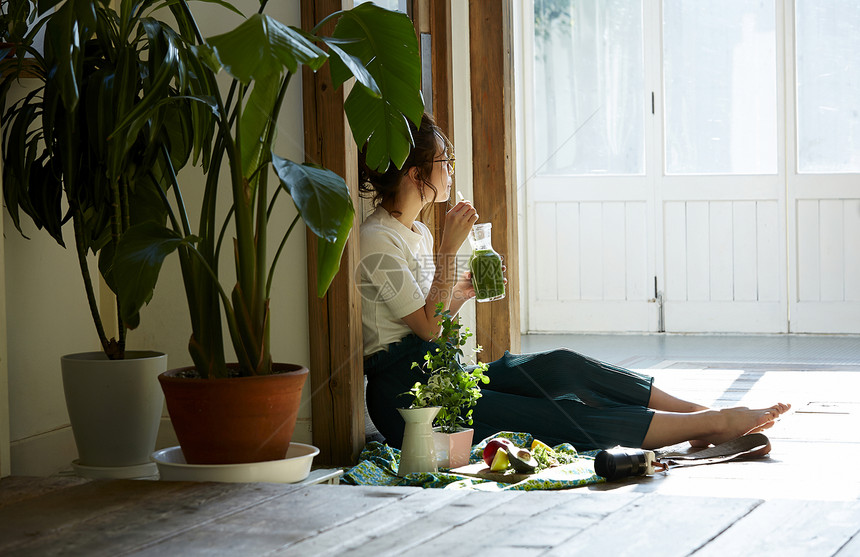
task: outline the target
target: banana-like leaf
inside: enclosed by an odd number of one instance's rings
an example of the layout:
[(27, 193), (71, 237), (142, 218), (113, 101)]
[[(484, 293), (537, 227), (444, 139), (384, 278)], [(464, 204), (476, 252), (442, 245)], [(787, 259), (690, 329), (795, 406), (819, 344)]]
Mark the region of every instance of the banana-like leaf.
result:
[(113, 265), (113, 274), (121, 309), (121, 317), (127, 325), (147, 302), (151, 299), (164, 259), (182, 245), (189, 245), (197, 241), (194, 236), (184, 237), (155, 221), (148, 221), (131, 227), (124, 233), (118, 244)]
[[(337, 59), (343, 64), (330, 63), (334, 74), (336, 68), (344, 67), (348, 69), (349, 74), (355, 77), (358, 82), (365, 87), (376, 97), (380, 97), (381, 93), (378, 86), (370, 73), (364, 65), (363, 61), (359, 57), (351, 55), (338, 45), (345, 41), (332, 38), (322, 38), (328, 47), (337, 55)], [(336, 82), (339, 86), (344, 80), (349, 78), (349, 76), (343, 75), (338, 75)]]
[(292, 198), (303, 220), (316, 235), (330, 242), (336, 242), (341, 234), (344, 220), (351, 219), (354, 212), (352, 201), (344, 179), (330, 170), (305, 164), (301, 165), (277, 156), (273, 153), (273, 165), (281, 182)]
[(334, 242), (328, 241), (318, 236), (317, 257), (317, 294), (319, 298), (324, 296), (339, 269), (343, 251), (354, 221), (354, 212), (352, 209), (347, 217), (343, 219), (340, 229)]
[(279, 76), (266, 76), (255, 81), (254, 85), (243, 110), (241, 124), (241, 139), (243, 176), (248, 177), (257, 169), (264, 151), (267, 132), (275, 124), (272, 120), (273, 109), (278, 95), (280, 83)]
[[(421, 80), (418, 45), (411, 21), (404, 14), (388, 11), (367, 2), (345, 13), (339, 19), (334, 32), (337, 46), (350, 56), (359, 59), (378, 87), (380, 94), (363, 84), (360, 78), (347, 100), (345, 109), (355, 141), (360, 147), (367, 143), (367, 163), (382, 172), (388, 167), (389, 159), (399, 168), (404, 163), (413, 143), (406, 118), (418, 125), (424, 111), (424, 103), (420, 91)], [(356, 73), (341, 57), (333, 57), (330, 62), (333, 82), (337, 86)]]
[(300, 33), (270, 17), (260, 14), (255, 14), (237, 27), (227, 33), (211, 37), (207, 41), (213, 48), (220, 62), (229, 73), (244, 84), (248, 84), (253, 80), (282, 74), (285, 67), (291, 73), (296, 73), (299, 64), (305, 64), (315, 71), (323, 65), (327, 57), (326, 53), (320, 49)]
[[(405, 115), (383, 99), (375, 99), (362, 87), (354, 87), (344, 104), (345, 109), (356, 141), (366, 133), (370, 134), (366, 141), (365, 159), (368, 166), (382, 173), (388, 168), (389, 160), (399, 168), (405, 162), (414, 141)], [(397, 79), (393, 78), (389, 80), (389, 85)]]

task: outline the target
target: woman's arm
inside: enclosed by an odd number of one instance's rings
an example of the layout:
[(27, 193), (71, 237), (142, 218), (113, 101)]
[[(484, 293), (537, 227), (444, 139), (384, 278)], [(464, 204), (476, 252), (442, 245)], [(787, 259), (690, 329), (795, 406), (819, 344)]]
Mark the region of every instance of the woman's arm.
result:
[(446, 220), (436, 264), (436, 270), (432, 284), (423, 307), (402, 318), (415, 334), (426, 341), (438, 336), (441, 326), (435, 315), (437, 305), (442, 302), (443, 308), (455, 314), (459, 311), (465, 301), (474, 296), (470, 281), (468, 286), (465, 285), (466, 279), (465, 273), (458, 281), (456, 274), (456, 254), (465, 241), (472, 226), (479, 217), (470, 202), (461, 201), (447, 213)]

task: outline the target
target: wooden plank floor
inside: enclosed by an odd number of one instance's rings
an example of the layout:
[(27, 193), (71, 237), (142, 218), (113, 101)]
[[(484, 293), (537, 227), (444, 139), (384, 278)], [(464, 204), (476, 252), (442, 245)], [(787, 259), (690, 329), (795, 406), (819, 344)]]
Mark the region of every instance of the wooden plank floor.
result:
[(670, 469), (669, 473), (559, 492), (484, 492), (318, 485), (304, 487), (275, 484), (205, 484), (140, 481), (87, 481), (74, 478), (6, 478), (0, 481), (0, 555), (401, 555), (565, 555), (570, 554), (657, 555), (860, 555), (860, 422), (860, 371), (844, 367), (811, 370), (788, 366), (716, 365), (666, 360), (646, 371), (655, 375), (657, 385), (695, 400), (717, 405), (769, 405), (778, 400), (793, 403), (793, 411), (767, 432), (774, 449), (769, 459)]

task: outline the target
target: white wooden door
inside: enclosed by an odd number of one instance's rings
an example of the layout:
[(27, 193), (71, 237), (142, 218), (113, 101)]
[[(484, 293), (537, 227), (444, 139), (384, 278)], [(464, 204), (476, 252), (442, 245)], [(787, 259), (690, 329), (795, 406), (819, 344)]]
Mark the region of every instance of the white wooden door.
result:
[(778, 147), (784, 142), (782, 76), (781, 4), (774, 2), (715, 2), (691, 3), (680, 0), (665, 0), (661, 4), (663, 121), (661, 142), (663, 167), (658, 186), (663, 281), (665, 329), (671, 332), (787, 332), (784, 151)]
[[(535, 62), (523, 64), (525, 118), (526, 174), (522, 185), (527, 216), (525, 226), (527, 240), (520, 261), (527, 267), (526, 282), (528, 305), (524, 312), (529, 331), (649, 331), (657, 329), (657, 306), (654, 302), (655, 255), (653, 178), (648, 174), (645, 138), (654, 134), (647, 74), (641, 49), (646, 42), (641, 2), (625, 0), (570, 2), (537, 0), (526, 5), (523, 36), (537, 39), (524, 41), (523, 59)], [(573, 28), (587, 30), (582, 33), (570, 33)]]
[(686, 1), (682, 0), (534, 0), (525, 7), (524, 45), (525, 167), (524, 187), (528, 305), (524, 310), (529, 331), (607, 331), (860, 333), (860, 68), (860, 3), (853, 0)]
[(827, 333), (860, 333), (860, 93), (860, 3), (850, 0), (823, 2), (812, 0), (797, 0), (786, 14), (785, 27), (795, 32), (787, 34), (787, 73), (793, 77), (794, 86), (787, 88), (790, 102), (796, 109), (787, 113), (790, 128), (795, 129), (788, 142), (788, 235), (793, 270), (789, 273), (790, 327), (792, 332)]
[[(799, 269), (790, 232), (795, 223), (788, 199), (792, 159), (786, 160), (786, 116), (786, 53), (791, 51), (784, 34), (794, 8), (792, 2), (686, 2), (682, 0), (536, 0), (525, 9), (525, 21), (523, 59), (526, 165), (524, 184), (528, 307), (524, 310), (529, 331), (788, 332), (789, 326), (789, 285)], [(841, 234), (847, 234), (853, 225), (849, 218)]]

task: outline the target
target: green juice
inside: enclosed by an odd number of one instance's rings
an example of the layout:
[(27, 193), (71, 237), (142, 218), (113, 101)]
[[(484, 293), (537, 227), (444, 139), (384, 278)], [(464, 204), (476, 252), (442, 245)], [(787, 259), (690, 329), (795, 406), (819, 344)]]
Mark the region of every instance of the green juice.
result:
[(482, 302), (502, 299), (505, 295), (505, 285), (501, 257), (493, 249), (478, 249), (473, 251), (469, 266), (472, 276), (472, 283), (475, 290), (477, 301)]

